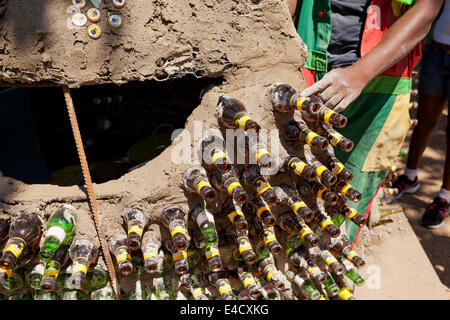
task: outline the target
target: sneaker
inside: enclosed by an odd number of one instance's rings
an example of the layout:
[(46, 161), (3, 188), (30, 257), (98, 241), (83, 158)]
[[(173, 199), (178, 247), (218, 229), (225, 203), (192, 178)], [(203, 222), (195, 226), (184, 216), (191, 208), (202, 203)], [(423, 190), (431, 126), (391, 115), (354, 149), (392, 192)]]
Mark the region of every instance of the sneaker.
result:
[(444, 223), (444, 219), (448, 216), (449, 212), (449, 204), (446, 200), (441, 198), (437, 196), (431, 204), (427, 208), (420, 221), (420, 224), (425, 227), (433, 229), (441, 227)]
[(397, 188), (399, 192), (395, 197), (396, 200), (400, 199), (404, 193), (407, 193), (411, 194), (417, 192), (420, 187), (420, 184), (418, 183), (418, 179), (417, 177), (412, 181), (408, 179), (406, 175), (401, 175), (393, 184), (393, 188)]

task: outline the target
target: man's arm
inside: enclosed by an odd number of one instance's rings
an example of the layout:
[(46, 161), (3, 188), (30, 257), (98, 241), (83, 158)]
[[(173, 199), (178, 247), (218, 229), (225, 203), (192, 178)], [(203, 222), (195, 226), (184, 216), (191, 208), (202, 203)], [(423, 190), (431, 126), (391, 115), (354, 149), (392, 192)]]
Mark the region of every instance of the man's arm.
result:
[(353, 101), (359, 96), (363, 88), (375, 77), (380, 74), (399, 61), (411, 51), (427, 34), (443, 3), (443, 0), (416, 0), (415, 4), (391, 26), (377, 46), (359, 60), (352, 65), (346, 68), (338, 68), (334, 69), (328, 73), (319, 81), (310, 87), (302, 91), (300, 95), (308, 96), (319, 93), (322, 99), (329, 108), (333, 108), (336, 112), (341, 112)]
[(289, 10), (292, 17), (295, 15), (297, 3), (297, 0), (288, 0)]

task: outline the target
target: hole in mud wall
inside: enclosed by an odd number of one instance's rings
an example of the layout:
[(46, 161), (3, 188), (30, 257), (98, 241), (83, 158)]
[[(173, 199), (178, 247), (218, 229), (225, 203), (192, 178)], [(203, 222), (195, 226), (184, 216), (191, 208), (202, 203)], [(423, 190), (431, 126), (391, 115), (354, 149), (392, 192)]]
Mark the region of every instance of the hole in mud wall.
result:
[[(173, 130), (184, 127), (188, 116), (201, 102), (201, 94), (213, 86), (222, 83), (223, 78), (197, 78), (193, 76), (186, 76), (182, 78), (160, 81), (134, 82), (119, 86), (110, 84), (105, 85), (87, 86), (71, 91), (93, 182), (100, 183), (119, 178), (134, 168), (151, 160), (160, 154), (171, 142), (171, 134)], [(0, 89), (0, 170), (3, 174), (29, 184), (53, 184), (62, 186), (81, 185), (83, 180), (75, 145), (61, 87), (38, 87), (34, 88), (16, 88)]]

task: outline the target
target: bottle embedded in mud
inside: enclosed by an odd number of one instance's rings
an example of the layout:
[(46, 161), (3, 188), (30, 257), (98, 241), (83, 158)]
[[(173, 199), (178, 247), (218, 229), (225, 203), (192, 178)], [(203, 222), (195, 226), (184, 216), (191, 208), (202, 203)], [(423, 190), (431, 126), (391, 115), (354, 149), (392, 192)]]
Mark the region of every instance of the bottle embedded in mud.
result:
[(342, 259), (342, 263), (344, 266), (345, 270), (344, 274), (358, 286), (360, 287), (363, 286), (364, 282), (364, 280), (360, 274), (356, 271), (352, 263), (349, 261), (345, 259)]
[(223, 138), (217, 134), (211, 132), (207, 132), (201, 143), (202, 158), (207, 167), (215, 166), (220, 172), (225, 173), (230, 171), (232, 167), (231, 162), (225, 150), (225, 142)]
[(308, 244), (314, 247), (319, 245), (321, 239), (315, 234), (313, 232), (306, 224), (302, 218), (295, 214), (291, 212), (285, 212), (279, 216), (278, 223), (281, 228), (286, 232), (299, 234), (302, 240), (306, 241)]
[(335, 224), (333, 222), (329, 216), (322, 213), (323, 212), (318, 212), (316, 216), (316, 222), (320, 227), (320, 228), (326, 232), (333, 238), (334, 238), (338, 237), (341, 233), (340, 228)]
[(50, 216), (46, 224), (47, 230), (44, 235), (44, 243), (40, 252), (40, 258), (44, 261), (48, 261), (61, 245), (70, 245), (75, 235), (77, 220), (77, 211), (71, 204), (65, 204), (65, 205), (54, 210)]
[(189, 289), (191, 294), (195, 301), (196, 300), (209, 300), (208, 296), (206, 295), (204, 285), (202, 280), (203, 278), (202, 272), (197, 268), (195, 268), (190, 274), (191, 285)]
[(287, 171), (295, 173), (296, 175), (304, 177), (308, 179), (315, 179), (317, 176), (315, 169), (314, 169), (310, 166), (301, 160), (297, 157), (293, 156), (287, 156), (284, 160), (283, 165), (283, 169)]
[(288, 280), (295, 283), (309, 299), (313, 300), (317, 300), (320, 298), (320, 294), (318, 290), (314, 287), (313, 283), (310, 280), (305, 270), (301, 270), (293, 269), (286, 272), (286, 276)]
[(331, 128), (327, 130), (327, 137), (331, 144), (332, 145), (346, 152), (350, 152), (353, 149), (354, 145), (352, 141), (345, 137), (335, 130)]
[(349, 170), (333, 155), (329, 152), (325, 150), (324, 154), (326, 158), (326, 165), (331, 171), (334, 174), (341, 180), (345, 181), (346, 182), (350, 182), (353, 178), (353, 173)]
[(338, 276), (342, 274), (345, 270), (342, 264), (333, 256), (329, 250), (325, 250), (318, 248), (320, 247), (315, 247), (313, 252), (321, 259), (325, 262), (332, 274)]
[(322, 137), (308, 128), (306, 124), (303, 120), (298, 121), (292, 120), (283, 127), (284, 132), (288, 140), (293, 141), (300, 141), (304, 143), (318, 148), (325, 151), (328, 147), (328, 141), (326, 138)]
[(230, 196), (223, 202), (222, 207), (222, 213), (226, 215), (232, 224), (237, 229), (243, 231), (247, 230), (248, 226), (248, 223), (243, 212), (242, 211), (239, 207), (234, 205), (233, 200)]
[(6, 270), (15, 269), (18, 262), (18, 260), (25, 249), (34, 247), (39, 244), (42, 233), (42, 220), (38, 215), (31, 213), (20, 213), (13, 221), (10, 226), (9, 233), (9, 239), (5, 246), (0, 261), (0, 267)]
[(356, 300), (352, 293), (351, 292), (347, 287), (342, 287), (339, 291), (338, 296), (340, 300)]
[(160, 259), (159, 252), (161, 245), (161, 234), (159, 225), (155, 224), (151, 224), (147, 230), (144, 234), (142, 242), (142, 252), (144, 260), (144, 265), (146, 272), (152, 274), (157, 271), (158, 265)]
[(333, 110), (325, 106), (322, 106), (317, 114), (317, 120), (319, 120), (328, 124), (330, 124), (339, 128), (342, 128), (346, 126), (347, 122), (347, 118), (341, 114), (336, 112)]
[(327, 271), (327, 276), (325, 281), (323, 284), (326, 291), (328, 297), (334, 297), (338, 295), (339, 291), (339, 287), (335, 282), (330, 274)]
[(233, 169), (228, 172), (220, 176), (221, 180), (220, 180), (223, 187), (226, 191), (233, 199), (235, 201), (240, 204), (242, 204), (246, 203), (248, 199), (248, 195), (247, 194), (240, 183), (237, 175), (234, 169)]
[(114, 237), (109, 240), (109, 248), (111, 252), (115, 258), (120, 272), (124, 276), (130, 275), (133, 270), (133, 266), (131, 262), (131, 255), (128, 248), (128, 242), (127, 235), (122, 234)]
[(365, 262), (363, 258), (357, 254), (355, 250), (351, 246), (348, 238), (345, 234), (341, 234), (340, 236), (336, 238), (331, 240), (331, 244), (330, 249), (331, 253), (337, 257), (344, 256), (349, 260), (356, 266), (359, 268), (365, 267)]
[(276, 204), (277, 198), (274, 191), (272, 187), (265, 177), (261, 174), (259, 165), (250, 165), (245, 169), (243, 171), (242, 176), (246, 184), (253, 187), (255, 189), (257, 196), (261, 196), (270, 206)]
[(264, 167), (270, 166), (275, 163), (275, 159), (271, 155), (266, 146), (258, 142), (257, 139), (251, 139), (247, 136), (245, 136), (244, 139), (245, 163), (246, 164), (258, 164)]
[(11, 218), (9, 217), (5, 218), (4, 217), (0, 218), (0, 246), (6, 242), (8, 238), (9, 231), (11, 223)]
[(279, 202), (283, 203), (291, 208), (293, 212), (297, 214), (308, 223), (312, 221), (314, 217), (313, 213), (307, 206), (303, 201), (301, 201), (295, 189), (291, 188), (288, 184), (282, 184), (275, 188), (275, 193), (277, 197)]
[(246, 264), (241, 262), (242, 263), (238, 263), (237, 270), (238, 277), (242, 284), (245, 289), (247, 289), (252, 298), (257, 299), (261, 296), (261, 292), (260, 288), (256, 282), (256, 281)]
[(350, 199), (351, 200), (355, 202), (359, 202), (362, 198), (362, 194), (360, 192), (355, 189), (349, 184), (344, 181), (338, 181), (333, 187), (334, 190)]
[(54, 254), (51, 259), (47, 261), (41, 282), (40, 283), (40, 290), (44, 292), (50, 292), (54, 290), (56, 283), (56, 281), (62, 268), (67, 264), (70, 258), (68, 252), (68, 245), (61, 245), (58, 249)]
[(320, 183), (316, 181), (312, 181), (308, 182), (307, 181), (304, 181), (297, 183), (297, 189), (299, 193), (305, 195), (312, 194), (318, 198), (329, 203), (329, 204), (334, 205), (337, 203), (338, 199), (338, 195), (335, 193), (331, 191)]
[(356, 209), (353, 208), (346, 205), (341, 210), (341, 212), (343, 212), (346, 218), (350, 220), (360, 227), (362, 227), (366, 225), (367, 223), (367, 218), (366, 218), (358, 213)]
[(316, 171), (317, 175), (322, 183), (326, 186), (329, 187), (333, 186), (337, 181), (337, 178), (335, 174), (330, 171), (327, 167), (323, 165), (320, 161), (316, 160), (310, 164)]
[(172, 253), (172, 257), (176, 274), (179, 276), (186, 274), (189, 270), (188, 256), (188, 252), (187, 248), (183, 249), (179, 249), (176, 247), (174, 245), (170, 239), (166, 239), (164, 242), (165, 248)]
[(106, 270), (101, 267), (101, 266), (97, 264), (94, 268), (88, 271), (86, 275), (85, 281), (87, 285), (88, 290), (95, 290), (107, 286), (109, 280), (109, 276)]
[(264, 222), (264, 224), (270, 227), (274, 226), (276, 222), (276, 218), (271, 211), (269, 207), (266, 203), (261, 197), (256, 197), (258, 198), (252, 199), (249, 203), (249, 210), (253, 212), (253, 214)]
[(225, 269), (221, 269), (216, 271), (211, 271), (209, 274), (209, 281), (216, 287), (219, 292), (220, 296), (225, 300), (236, 300), (236, 298), (234, 297), (230, 283), (228, 279), (228, 271)]
[(219, 248), (217, 243), (213, 243), (211, 244), (207, 244), (207, 245), (203, 247), (204, 253), (208, 263), (209, 269), (212, 271), (222, 269), (223, 267), (222, 261), (220, 255)]
[[(45, 269), (46, 263), (42, 261), (41, 261), (33, 267), (31, 271), (29, 271), (26, 275), (26, 281), (29, 285), (32, 288), (38, 290), (40, 289), (40, 285)], [(0, 272), (2, 271), (1, 269)]]
[(72, 261), (72, 272), (70, 282), (71, 286), (75, 289), (80, 289), (85, 279), (88, 270), (90, 265), (95, 263), (98, 258), (98, 249), (96, 245), (91, 241), (87, 239), (75, 239), (72, 243), (69, 249), (69, 255)]
[(243, 258), (246, 264), (251, 265), (256, 262), (256, 255), (250, 242), (248, 236), (247, 230), (243, 231), (233, 227), (233, 225), (229, 225), (225, 230), (225, 234), (229, 239), (234, 241), (238, 250), (240, 254)]
[(188, 190), (192, 192), (197, 193), (204, 199), (208, 202), (212, 202), (216, 200), (217, 195), (215, 189), (211, 185), (208, 179), (207, 174), (204, 168), (197, 166), (192, 167), (185, 171), (182, 178), (184, 185)]
[(198, 204), (193, 210), (191, 216), (192, 220), (194, 220), (198, 226), (206, 241), (211, 244), (218, 242), (218, 237), (216, 229), (215, 224), (214, 216), (202, 205)]
[(181, 206), (176, 205), (172, 205), (164, 208), (161, 215), (161, 220), (163, 225), (169, 229), (173, 243), (177, 251), (186, 249), (189, 245), (189, 241), (186, 226), (188, 217)]
[(258, 261), (258, 267), (262, 272), (263, 273), (266, 280), (271, 282), (275, 287), (278, 291), (283, 291), (285, 287), (285, 279), (282, 273), (276, 268), (275, 263), (275, 262), (272, 256), (270, 256), (266, 258)]
[(217, 111), (219, 116), (219, 120), (225, 128), (234, 129), (241, 129), (245, 131), (251, 130), (256, 134), (258, 134), (261, 128), (259, 124), (250, 117), (243, 103), (236, 99), (225, 95), (220, 93), (217, 107)]
[(141, 211), (136, 209), (128, 208), (124, 208), (123, 214), (123, 218), (124, 222), (127, 226), (128, 240), (128, 247), (132, 250), (138, 250), (141, 246), (142, 236), (147, 220), (145, 214)]
[(285, 84), (278, 83), (272, 85), (269, 87), (270, 97), (273, 106), (276, 111), (281, 112), (289, 112), (293, 110), (298, 110), (307, 112), (309, 115), (313, 116), (317, 114), (322, 106), (323, 106), (323, 102), (319, 98), (315, 96), (305, 97), (300, 96), (293, 87)]
[(257, 217), (254, 217), (252, 227), (253, 227), (255, 232), (258, 237), (270, 251), (273, 255), (277, 255), (281, 252), (282, 248), (282, 247), (276, 238), (274, 229), (275, 228), (264, 225), (263, 221)]

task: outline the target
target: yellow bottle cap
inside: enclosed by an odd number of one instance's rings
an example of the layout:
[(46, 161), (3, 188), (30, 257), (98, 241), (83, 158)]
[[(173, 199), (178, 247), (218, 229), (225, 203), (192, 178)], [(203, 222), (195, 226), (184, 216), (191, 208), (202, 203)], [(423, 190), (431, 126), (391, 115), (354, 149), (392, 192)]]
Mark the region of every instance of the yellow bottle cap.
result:
[(102, 30), (99, 25), (95, 24), (90, 24), (92, 25), (88, 26), (87, 31), (88, 35), (93, 39), (99, 39), (102, 34)]
[(81, 9), (85, 7), (86, 5), (86, 0), (72, 0), (72, 5), (76, 6), (76, 7)]
[(119, 28), (122, 24), (122, 18), (118, 15), (111, 15), (109, 19), (109, 25), (114, 28)]
[(114, 6), (118, 8), (123, 8), (126, 4), (126, 0), (114, 0), (112, 1)]
[(96, 22), (100, 21), (101, 17), (101, 11), (95, 8), (92, 8), (87, 11), (87, 17), (90, 21), (95, 23)]
[(86, 24), (87, 20), (86, 16), (82, 13), (78, 13), (80, 12), (76, 13), (72, 16), (72, 24), (77, 27), (82, 27)]

